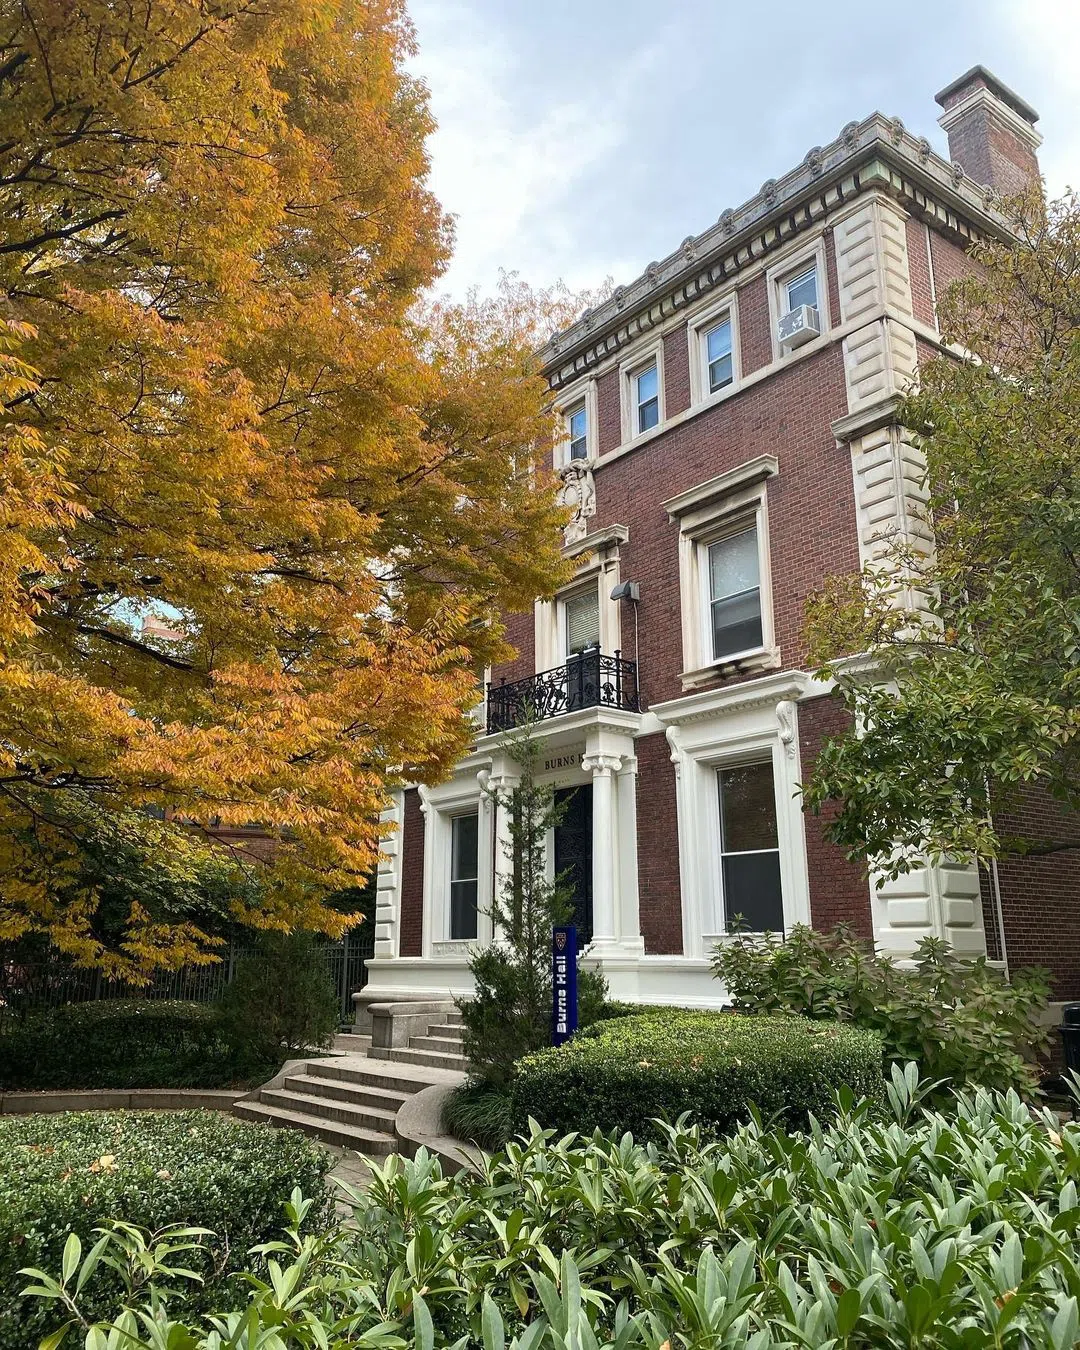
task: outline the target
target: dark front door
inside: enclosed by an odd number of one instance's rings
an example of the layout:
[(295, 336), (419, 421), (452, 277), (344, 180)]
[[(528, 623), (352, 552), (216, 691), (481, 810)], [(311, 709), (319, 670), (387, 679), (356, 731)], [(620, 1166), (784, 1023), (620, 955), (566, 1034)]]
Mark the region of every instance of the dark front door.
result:
[(556, 874), (566, 873), (566, 881), (573, 894), (573, 921), (577, 929), (579, 948), (592, 940), (593, 926), (592, 893), (592, 786), (588, 785), (571, 789), (556, 789), (556, 802), (565, 805), (564, 816), (554, 833), (554, 864)]

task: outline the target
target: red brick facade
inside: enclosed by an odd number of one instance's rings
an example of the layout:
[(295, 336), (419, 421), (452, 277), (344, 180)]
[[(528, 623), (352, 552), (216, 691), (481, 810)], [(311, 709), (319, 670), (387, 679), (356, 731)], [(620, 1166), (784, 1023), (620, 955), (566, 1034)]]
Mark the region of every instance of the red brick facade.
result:
[[(849, 924), (862, 936), (873, 937), (873, 930), (868, 879), (865, 867), (848, 861), (839, 848), (825, 838), (825, 828), (835, 812), (826, 808), (820, 817), (805, 816), (805, 835), (810, 887), (811, 915), (814, 927), (826, 930), (841, 922)], [(809, 775), (823, 744), (829, 737), (841, 735), (849, 729), (852, 720), (843, 705), (834, 697), (823, 697), (802, 703), (799, 712), (800, 750), (804, 774)]]
[(667, 742), (663, 734), (638, 738), (635, 747), (638, 763), (637, 809), (638, 815), (638, 860), (641, 930), (647, 954), (681, 954), (683, 950), (683, 931), (679, 873), (678, 832), (674, 771)]
[[(1056, 998), (1080, 999), (1080, 846), (998, 864), (998, 880), (1009, 967), (1042, 966), (1049, 969)], [(1080, 839), (1080, 818), (1063, 810), (1041, 789), (1029, 788), (1015, 808), (999, 813), (995, 820), (1000, 830), (1036, 844), (1052, 845)], [(983, 873), (982, 889), (988, 949), (993, 957), (1001, 956), (991, 874)]]
[(402, 860), (399, 954), (403, 956), (420, 956), (422, 951), (423, 905), (423, 879), (425, 823), (417, 790), (411, 789), (404, 794), (404, 809), (401, 840)]

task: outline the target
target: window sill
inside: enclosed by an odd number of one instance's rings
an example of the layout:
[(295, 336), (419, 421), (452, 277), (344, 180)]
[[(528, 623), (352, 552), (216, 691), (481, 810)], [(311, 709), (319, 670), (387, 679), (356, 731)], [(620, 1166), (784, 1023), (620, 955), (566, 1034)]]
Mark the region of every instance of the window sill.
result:
[(779, 648), (773, 647), (750, 653), (732, 660), (720, 660), (699, 668), (682, 672), (680, 678), (684, 690), (691, 690), (724, 678), (761, 670), (776, 669), (781, 668), (781, 654)]

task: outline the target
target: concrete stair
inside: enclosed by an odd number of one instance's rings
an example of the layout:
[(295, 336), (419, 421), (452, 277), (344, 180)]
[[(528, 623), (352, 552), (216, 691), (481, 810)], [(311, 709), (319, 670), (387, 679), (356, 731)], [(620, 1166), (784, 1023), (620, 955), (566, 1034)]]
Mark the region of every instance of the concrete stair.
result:
[(371, 1041), (370, 1035), (358, 1035), (352, 1032), (341, 1032), (334, 1039), (332, 1048), (335, 1053), (344, 1054), (366, 1055), (370, 1049)]
[(463, 1029), (460, 1013), (440, 1014), (440, 1020), (433, 1020), (429, 1025), (426, 1034), (412, 1035), (407, 1046), (371, 1050), (369, 1053), (384, 1061), (463, 1072), (467, 1072), (469, 1067), (463, 1051)]
[(397, 1113), (411, 1095), (426, 1087), (453, 1081), (458, 1076), (439, 1072), (453, 1056), (445, 1054), (435, 1066), (409, 1060), (400, 1063), (357, 1056), (312, 1060), (296, 1065), (261, 1088), (255, 1096), (235, 1103), (234, 1113), (244, 1119), (262, 1121), (273, 1126), (297, 1128), (328, 1143), (371, 1157), (382, 1157), (399, 1150), (400, 1142), (394, 1128)]

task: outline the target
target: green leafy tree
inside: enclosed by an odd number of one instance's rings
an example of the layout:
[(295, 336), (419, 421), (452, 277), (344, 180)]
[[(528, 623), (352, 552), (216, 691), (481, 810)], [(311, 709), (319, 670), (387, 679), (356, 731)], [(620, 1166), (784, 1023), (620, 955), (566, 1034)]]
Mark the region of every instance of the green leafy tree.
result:
[[(458, 1004), (463, 1016), (465, 1054), (482, 1078), (499, 1088), (509, 1083), (517, 1059), (550, 1043), (552, 1008), (551, 936), (553, 926), (570, 922), (573, 912), (573, 894), (565, 874), (549, 877), (547, 867), (547, 837), (563, 818), (566, 803), (558, 801), (551, 785), (538, 783), (536, 775), (541, 747), (528, 723), (510, 737), (507, 748), (521, 770), (518, 784), (509, 792), (491, 791), (491, 801), (506, 820), (507, 837), (504, 848), (508, 865), (501, 890), (494, 896), (490, 913), (496, 940), (471, 955), (470, 968), (475, 980), (475, 996)], [(604, 986), (601, 975), (579, 970), (579, 1008), (583, 1004), (586, 1021), (603, 1000)]]
[[(896, 541), (887, 566), (832, 580), (809, 608), (809, 643), (854, 715), (852, 731), (827, 744), (804, 795), (812, 811), (837, 803), (827, 829), (850, 856), (885, 858), (893, 874), (910, 867), (919, 853), (977, 860), (1079, 848), (1080, 826), (1069, 817), (1080, 805), (1080, 313), (1080, 202), (1074, 195), (1048, 205), (1035, 190), (1004, 205), (1012, 235), (975, 245), (973, 275), (952, 286), (941, 303), (942, 335), (967, 356), (940, 356), (920, 368), (920, 388), (906, 399), (900, 415), (925, 449), (933, 554)], [(1003, 829), (1001, 813), (1030, 788), (1040, 788), (1059, 804), (1061, 827), (1038, 838)], [(894, 604), (898, 572), (925, 603), (916, 613)], [(857, 672), (835, 659), (851, 651), (867, 654)]]

